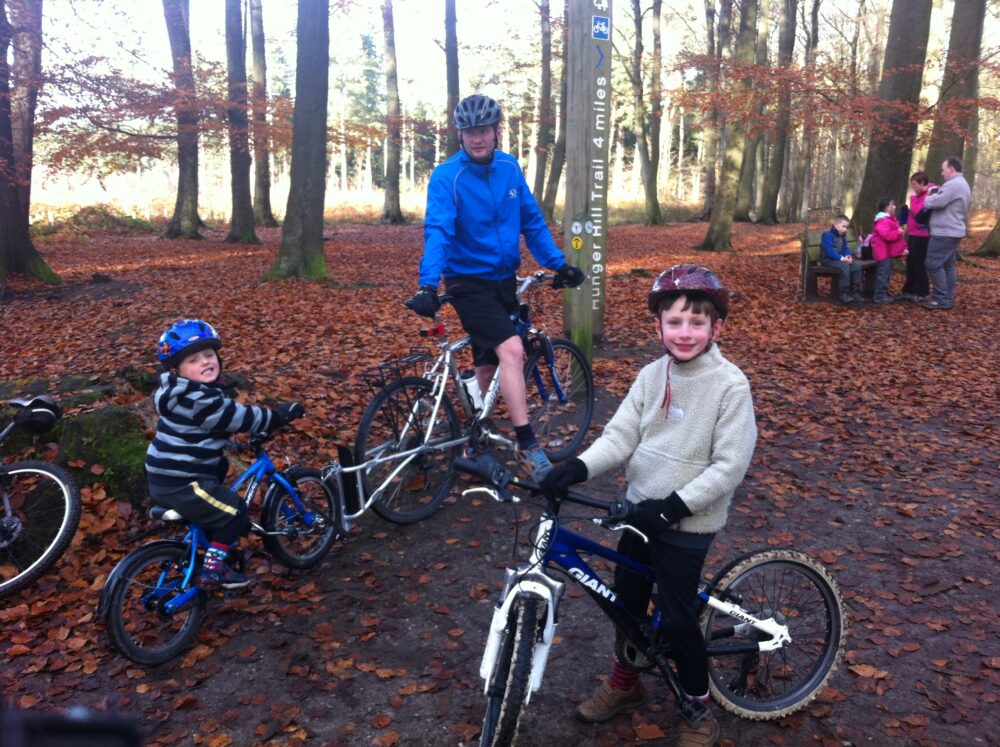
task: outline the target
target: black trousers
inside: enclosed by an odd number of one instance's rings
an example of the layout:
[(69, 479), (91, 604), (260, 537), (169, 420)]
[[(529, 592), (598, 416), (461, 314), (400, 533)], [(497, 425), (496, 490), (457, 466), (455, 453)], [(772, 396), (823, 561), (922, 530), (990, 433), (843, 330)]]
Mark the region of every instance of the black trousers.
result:
[[(697, 595), (708, 547), (695, 549), (676, 546), (655, 538), (647, 544), (631, 532), (624, 532), (620, 540), (617, 551), (654, 567), (663, 628), (668, 638), (681, 686), (688, 695), (699, 696), (708, 692), (708, 663), (705, 642), (699, 626)], [(646, 580), (625, 568), (617, 567), (615, 574), (615, 591), (631, 614), (640, 615), (646, 613), (653, 588)]]
[(906, 258), (906, 269), (905, 282), (901, 292), (912, 294), (923, 297), (930, 293), (929, 279), (926, 269), (926, 259), (930, 236), (911, 236), (907, 238), (908, 248), (908, 254)]

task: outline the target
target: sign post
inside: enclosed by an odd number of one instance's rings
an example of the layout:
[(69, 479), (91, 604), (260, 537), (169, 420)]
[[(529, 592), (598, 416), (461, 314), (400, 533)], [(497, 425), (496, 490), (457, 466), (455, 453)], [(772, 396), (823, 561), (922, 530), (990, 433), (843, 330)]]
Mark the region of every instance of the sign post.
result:
[(605, 298), (610, 137), (612, 0), (567, 0), (568, 27), (567, 72), (567, 131), (565, 209), (564, 214), (564, 250), (570, 262), (583, 270), (587, 278), (579, 290), (566, 291), (564, 297), (564, 332), (592, 359), (593, 338), (603, 336)]

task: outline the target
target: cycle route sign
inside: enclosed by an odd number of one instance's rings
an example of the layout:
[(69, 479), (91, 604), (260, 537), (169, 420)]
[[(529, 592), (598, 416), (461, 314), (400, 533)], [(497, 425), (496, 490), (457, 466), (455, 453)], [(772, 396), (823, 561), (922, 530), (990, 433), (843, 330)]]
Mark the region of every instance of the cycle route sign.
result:
[(612, 0), (568, 0), (567, 99), (567, 171), (564, 228), (564, 249), (569, 261), (583, 270), (587, 277), (580, 291), (566, 292), (564, 308), (564, 325), (566, 333), (591, 357), (592, 339), (603, 335), (606, 275), (608, 205), (608, 160), (612, 133), (610, 121)]

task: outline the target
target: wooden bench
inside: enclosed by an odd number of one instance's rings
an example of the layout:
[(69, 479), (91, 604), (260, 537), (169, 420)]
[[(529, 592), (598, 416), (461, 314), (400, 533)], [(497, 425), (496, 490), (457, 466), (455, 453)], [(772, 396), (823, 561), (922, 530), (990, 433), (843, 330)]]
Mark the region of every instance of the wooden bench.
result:
[[(819, 299), (817, 277), (830, 277), (829, 300), (836, 303), (839, 299), (839, 289), (840, 269), (820, 265), (821, 248), (821, 238), (827, 229), (806, 229), (801, 240), (800, 271), (803, 300), (812, 302)], [(855, 259), (862, 269), (862, 294), (868, 297), (874, 296), (876, 261)], [(853, 229), (849, 228), (846, 235), (853, 250), (857, 245), (857, 239)]]

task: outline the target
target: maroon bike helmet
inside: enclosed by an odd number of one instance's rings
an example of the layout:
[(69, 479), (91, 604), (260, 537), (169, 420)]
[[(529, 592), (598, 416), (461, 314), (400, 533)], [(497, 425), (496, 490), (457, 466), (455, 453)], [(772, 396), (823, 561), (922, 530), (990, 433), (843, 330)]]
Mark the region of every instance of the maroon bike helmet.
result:
[(705, 297), (711, 300), (717, 309), (720, 320), (727, 317), (730, 294), (717, 275), (710, 269), (694, 264), (681, 264), (667, 269), (657, 277), (647, 297), (648, 305), (651, 312), (656, 314), (661, 302), (664, 298), (683, 294), (692, 297)]

